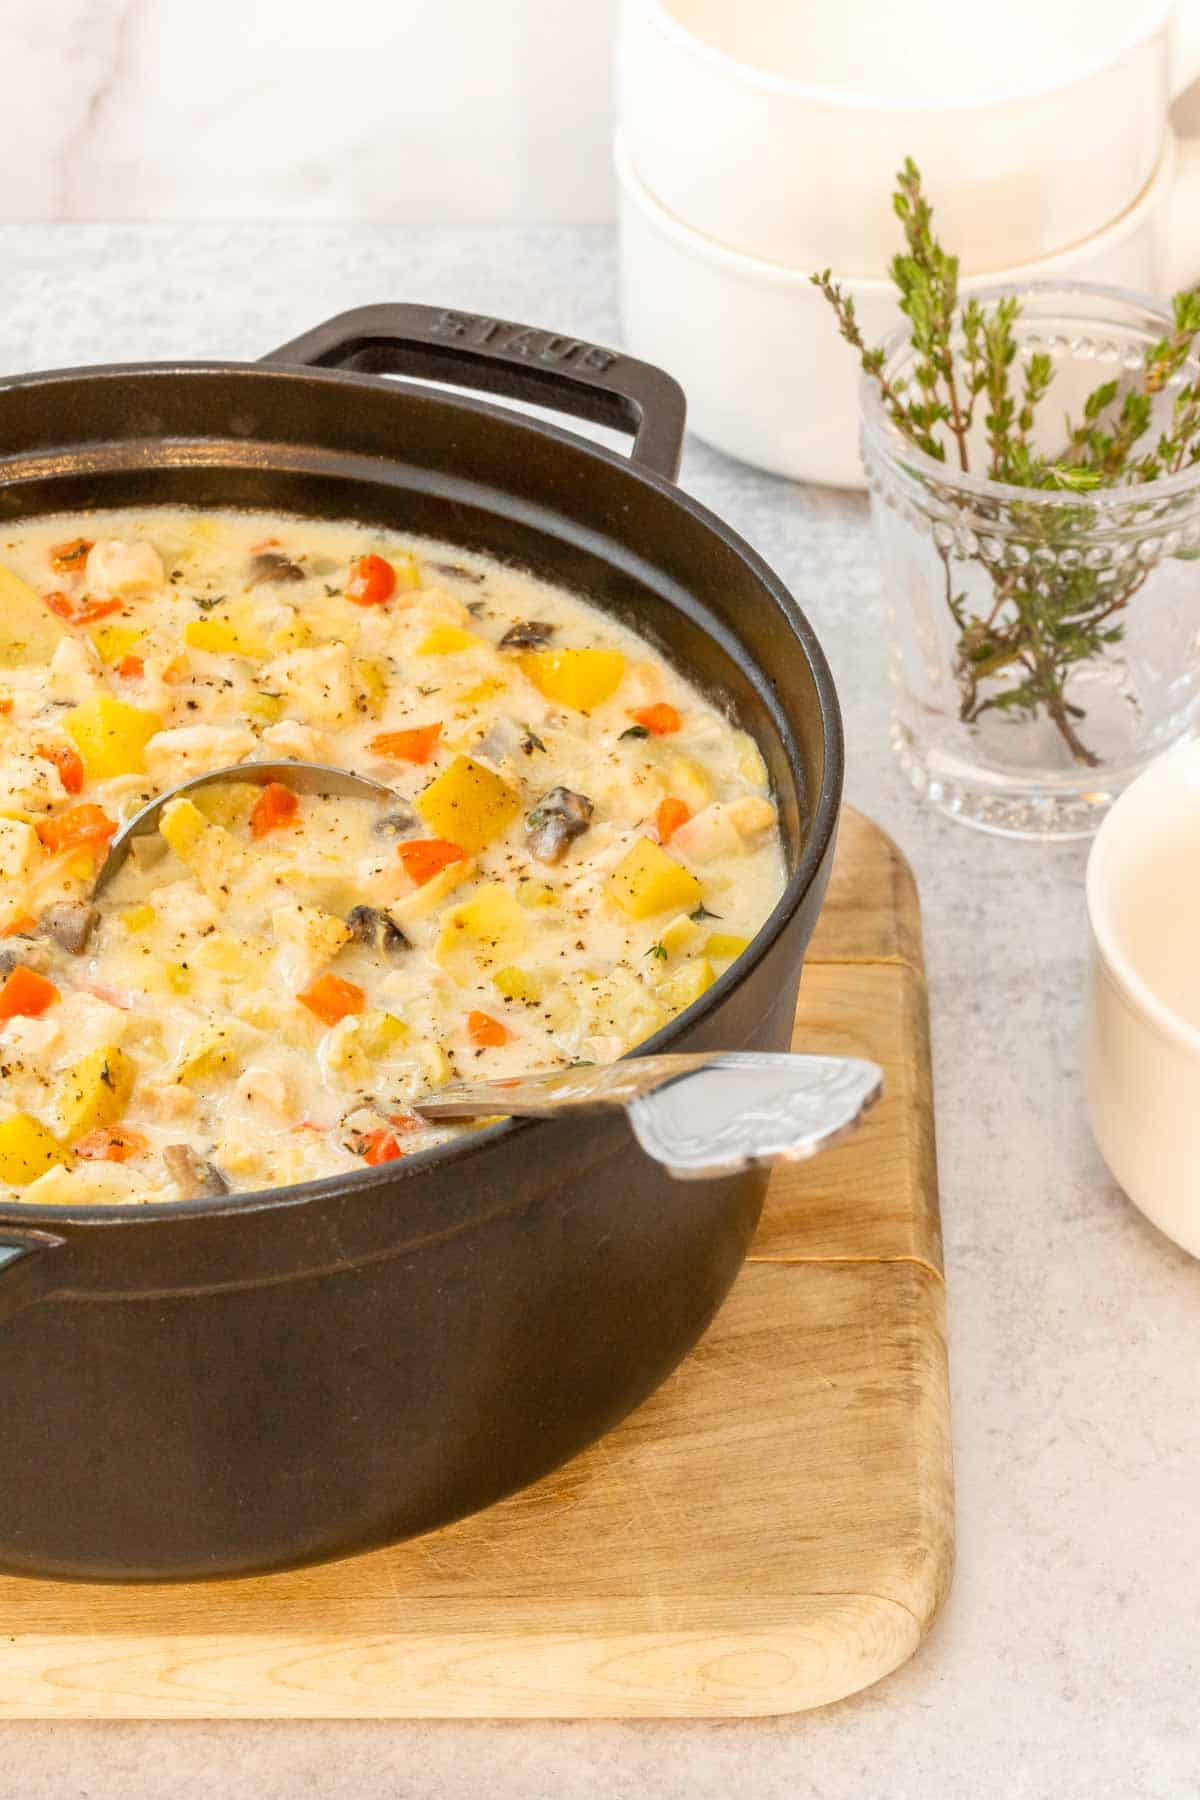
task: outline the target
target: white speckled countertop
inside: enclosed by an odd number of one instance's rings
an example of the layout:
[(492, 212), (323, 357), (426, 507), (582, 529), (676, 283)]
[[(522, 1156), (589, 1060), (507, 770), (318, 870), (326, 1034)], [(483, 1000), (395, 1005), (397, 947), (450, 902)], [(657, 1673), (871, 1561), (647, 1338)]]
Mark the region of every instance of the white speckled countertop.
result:
[[(1200, 1640), (1200, 1268), (1144, 1223), (1113, 1187), (1088, 1136), (1079, 1089), (1084, 849), (1010, 846), (943, 821), (918, 805), (890, 758), (879, 589), (862, 501), (761, 476), (689, 442), (681, 480), (752, 542), (788, 581), (822, 637), (842, 694), (849, 750), (848, 797), (890, 829), (915, 866), (923, 899), (933, 1022), (959, 1508), (959, 1571), (943, 1617), (918, 1657), (874, 1690), (814, 1715), (730, 1724), (234, 1724), (0, 1725), (0, 1794), (12, 1800), (357, 1797), (446, 1796), (446, 1800), (745, 1795), (755, 1800), (1025, 1800), (1164, 1800), (1200, 1789), (1197, 1663)], [(339, 309), (367, 301), (414, 298), (488, 312), (615, 342), (613, 240), (604, 229), (19, 226), (0, 229), (0, 371), (96, 361), (259, 354)]]

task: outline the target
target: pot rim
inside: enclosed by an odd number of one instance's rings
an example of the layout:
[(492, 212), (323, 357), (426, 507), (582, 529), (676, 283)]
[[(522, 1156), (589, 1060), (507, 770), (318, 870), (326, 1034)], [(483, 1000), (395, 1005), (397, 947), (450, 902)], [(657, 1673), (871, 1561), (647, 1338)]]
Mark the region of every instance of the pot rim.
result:
[[(492, 403), (408, 379), (282, 363), (206, 359), (84, 365), (0, 377), (0, 394), (15, 388), (81, 380), (190, 373), (254, 377), (267, 381), (300, 380), (398, 391), (415, 402), (472, 413), (559, 444), (561, 449), (597, 460), (654, 489), (737, 554), (790, 625), (810, 670), (817, 698), (825, 752), (820, 791), (807, 795), (809, 828), (779, 900), (748, 947), (701, 998), (626, 1055), (654, 1055), (670, 1049), (679, 1035), (713, 1013), (761, 962), (797, 910), (818, 874), (836, 831), (844, 777), (844, 738), (840, 706), (829, 665), (811, 624), (779, 576), (741, 535), (671, 479), (633, 462), (630, 457), (569, 430)], [(277, 1188), (258, 1189), (201, 1200), (160, 1201), (145, 1205), (97, 1204), (76, 1206), (0, 1203), (0, 1237), (58, 1227), (152, 1227), (183, 1220), (279, 1211), (387, 1187), (460, 1163), (511, 1133), (535, 1131), (547, 1121), (511, 1119), (387, 1164)], [(809, 777), (796, 750), (788, 759), (802, 779)], [(753, 659), (768, 688), (775, 687), (766, 671)], [(0, 486), (7, 459), (0, 454)]]

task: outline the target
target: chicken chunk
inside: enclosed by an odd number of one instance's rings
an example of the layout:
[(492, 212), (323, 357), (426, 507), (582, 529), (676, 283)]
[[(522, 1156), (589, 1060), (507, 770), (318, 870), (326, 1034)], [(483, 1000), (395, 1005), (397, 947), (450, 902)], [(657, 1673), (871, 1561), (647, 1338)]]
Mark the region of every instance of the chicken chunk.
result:
[(68, 794), (53, 763), (43, 756), (32, 756), (26, 751), (11, 751), (0, 763), (0, 811), (10, 815), (19, 812), (47, 812)]
[(251, 755), (257, 743), (254, 734), (245, 726), (191, 725), (159, 731), (147, 741), (145, 755), (148, 770), (159, 787), (170, 787), (204, 773), (241, 762)]
[(281, 759), (292, 759), (328, 764), (335, 760), (333, 741), (328, 734), (292, 719), (287, 719), (268, 726), (262, 735), (262, 744)]
[(357, 692), (350, 649), (347, 644), (329, 644), (314, 648), (289, 651), (275, 658), (263, 671), (271, 687), (285, 694), (293, 708), (305, 721), (319, 726), (341, 724), (353, 719), (356, 713)]
[(161, 558), (152, 545), (144, 541), (126, 542), (119, 539), (105, 539), (94, 544), (88, 555), (86, 566), (86, 580), (89, 591), (106, 596), (124, 596), (148, 592), (163, 586), (165, 582), (165, 572)]
[(272, 930), (281, 950), (286, 979), (294, 986), (304, 986), (331, 961), (351, 938), (351, 929), (343, 921), (315, 906), (294, 903), (275, 908), (271, 915)]
[(93, 691), (96, 679), (102, 666), (99, 654), (89, 639), (81, 637), (65, 637), (58, 645), (50, 661), (46, 692), (51, 700), (78, 702), (86, 700)]

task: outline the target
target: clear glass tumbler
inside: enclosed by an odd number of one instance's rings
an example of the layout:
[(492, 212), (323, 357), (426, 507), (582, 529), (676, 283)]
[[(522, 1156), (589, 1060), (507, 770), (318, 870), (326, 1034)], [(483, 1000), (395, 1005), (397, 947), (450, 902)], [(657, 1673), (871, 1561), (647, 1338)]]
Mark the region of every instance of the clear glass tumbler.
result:
[[(1082, 493), (1021, 489), (952, 467), (912, 447), (890, 422), (873, 381), (863, 380), (861, 441), (879, 547), (890, 631), (894, 746), (914, 785), (939, 809), (988, 831), (1029, 839), (1088, 836), (1121, 790), (1159, 753), (1194, 730), (1200, 711), (1200, 463), (1151, 482)], [(1022, 305), (1016, 324), (1017, 368), (1038, 351), (1050, 356), (1055, 375), (1033, 441), (1038, 452), (1052, 455), (1065, 440), (1065, 418), (1080, 419), (1087, 394), (1105, 380), (1135, 381), (1148, 347), (1172, 332), (1170, 310), (1134, 294), (1086, 284), (1038, 284), (978, 293), (985, 305), (1014, 290)], [(1157, 397), (1145, 447), (1155, 444), (1181, 385), (1200, 377), (1200, 361), (1191, 361)], [(901, 332), (888, 345), (884, 369), (893, 382), (912, 370), (912, 342)], [(970, 449), (973, 466), (987, 468), (986, 427), (980, 417)]]

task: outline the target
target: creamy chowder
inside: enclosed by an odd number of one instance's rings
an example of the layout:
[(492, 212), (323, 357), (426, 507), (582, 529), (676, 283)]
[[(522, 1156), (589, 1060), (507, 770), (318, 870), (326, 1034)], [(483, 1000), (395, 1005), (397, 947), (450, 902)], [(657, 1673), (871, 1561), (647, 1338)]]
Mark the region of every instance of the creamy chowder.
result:
[[(420, 1097), (448, 1080), (617, 1058), (689, 1005), (742, 953), (781, 895), (785, 862), (766, 770), (755, 743), (633, 630), (573, 594), (481, 556), (359, 525), (251, 513), (150, 509), (58, 517), (7, 528), (0, 540), (0, 1196), (40, 1203), (147, 1202), (290, 1184), (388, 1161), (456, 1135), (420, 1120)], [(375, 777), (393, 792), (378, 804), (233, 779), (174, 800), (93, 906), (90, 889), (114, 831), (155, 794), (224, 765), (284, 760), (336, 765)]]

